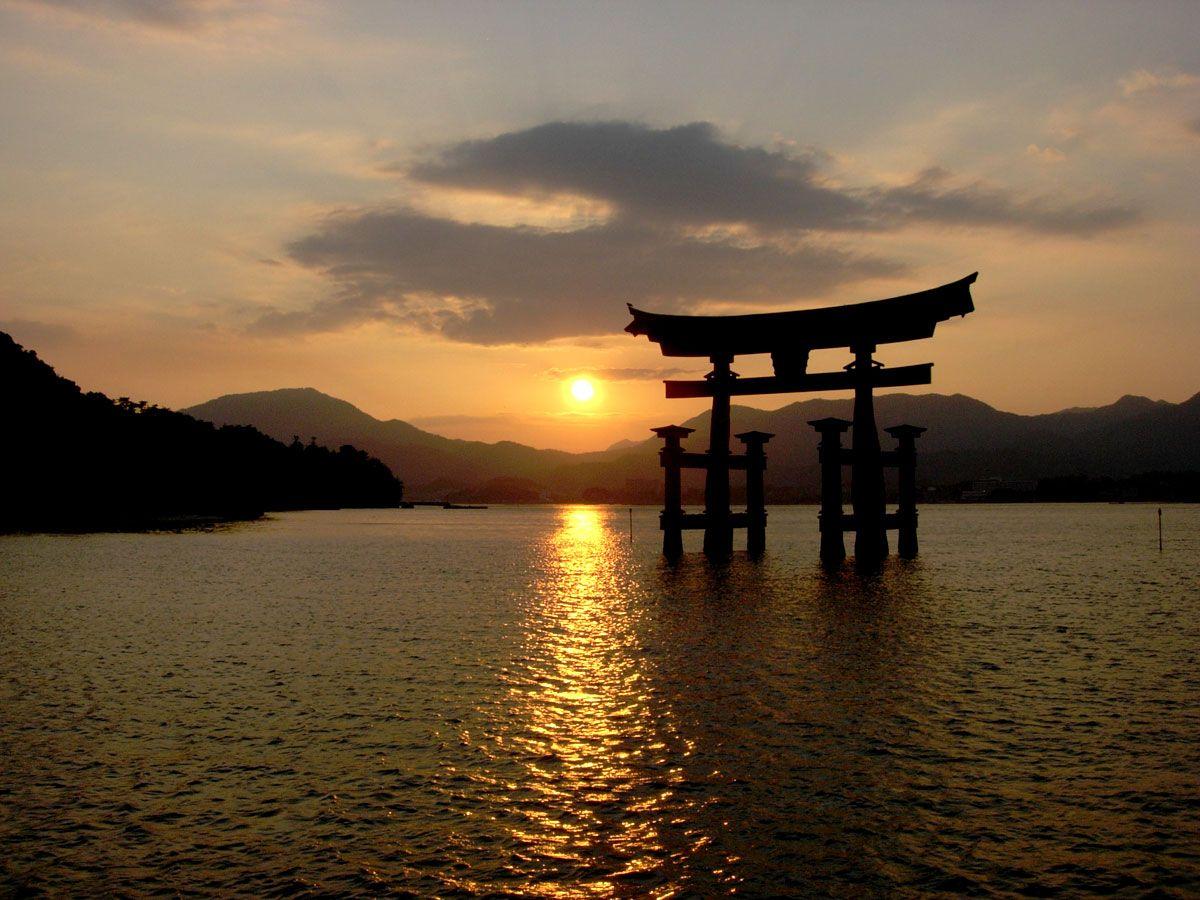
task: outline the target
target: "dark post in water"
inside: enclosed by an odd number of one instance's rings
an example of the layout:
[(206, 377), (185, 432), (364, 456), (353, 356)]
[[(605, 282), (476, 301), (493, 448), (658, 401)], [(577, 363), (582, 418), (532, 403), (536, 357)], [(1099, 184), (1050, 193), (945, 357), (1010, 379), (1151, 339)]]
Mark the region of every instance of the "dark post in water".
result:
[(765, 549), (765, 532), (767, 516), (765, 508), (764, 473), (766, 462), (764, 446), (775, 435), (755, 430), (735, 435), (746, 447), (746, 508), (747, 552), (750, 557), (756, 558), (762, 555)]
[(681, 479), (682, 455), (681, 439), (692, 433), (694, 429), (673, 425), (651, 429), (655, 434), (664, 440), (665, 444), (660, 451), (660, 463), (665, 473), (664, 496), (664, 508), (660, 515), (660, 527), (663, 532), (663, 554), (670, 560), (678, 559), (682, 554), (682, 521), (683, 517)]
[(728, 557), (732, 552), (732, 534), (729, 475), (730, 467), (730, 383), (738, 376), (730, 370), (732, 357), (715, 355), (710, 358), (714, 368), (705, 378), (713, 385), (713, 401), (710, 422), (710, 436), (705, 487), (705, 506), (704, 553), (712, 557)]
[(820, 434), (818, 451), (821, 468), (821, 509), (819, 514), (820, 544), (820, 559), (824, 565), (836, 567), (844, 561), (846, 554), (844, 541), (842, 479), (843, 450), (841, 444), (841, 436), (852, 426), (850, 421), (833, 417), (813, 420), (808, 423)]
[(896, 516), (898, 531), (898, 555), (905, 559), (914, 559), (918, 554), (916, 490), (915, 472), (916, 466), (915, 440), (928, 429), (906, 424), (886, 428), (886, 432), (898, 440), (898, 447), (895, 453), (896, 464), (898, 468), (898, 508)]

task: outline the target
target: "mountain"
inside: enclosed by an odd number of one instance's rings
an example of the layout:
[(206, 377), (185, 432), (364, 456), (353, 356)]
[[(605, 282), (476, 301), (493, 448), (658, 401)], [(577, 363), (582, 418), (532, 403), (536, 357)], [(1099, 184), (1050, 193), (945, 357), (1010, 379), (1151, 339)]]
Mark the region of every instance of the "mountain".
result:
[[(578, 501), (657, 502), (661, 495), (661, 474), (657, 462), (658, 439), (618, 442), (605, 451), (583, 454), (537, 449), (510, 442), (490, 443), (447, 439), (395, 419), (382, 421), (310, 387), (224, 396), (185, 411), (218, 424), (251, 424), (276, 437), (311, 436), (328, 443), (352, 442), (384, 460), (404, 478), (415, 498), (503, 502), (514, 497)], [(910, 422), (930, 429), (918, 442), (920, 483), (939, 486), (981, 478), (1030, 479), (1085, 475), (1119, 477), (1143, 472), (1200, 470), (1200, 394), (1178, 405), (1129, 395), (1108, 406), (1029, 416), (1000, 411), (967, 395), (887, 394), (875, 399), (879, 427)], [(818, 491), (817, 437), (807, 421), (828, 416), (851, 417), (852, 400), (806, 399), (772, 411), (734, 405), (732, 412), (733, 433), (758, 429), (777, 435), (768, 445), (768, 494), (774, 503), (815, 498)], [(684, 445), (700, 451), (707, 447), (708, 412), (681, 423), (697, 430)], [(688, 502), (698, 503), (702, 481), (700, 472), (688, 472), (685, 487)]]
[(401, 498), (401, 486), (384, 464), (348, 444), (335, 451), (310, 443), (285, 445), (246, 425), (218, 427), (184, 414), (124, 398), (114, 401), (99, 392), (85, 393), (7, 335), (0, 332), (0, 397), (3, 401), (6, 431), (0, 446), (0, 477), (3, 481), (0, 530), (82, 530), (140, 528), (207, 520), (254, 518), (267, 510), (349, 506), (397, 506)]
[(319, 443), (351, 443), (384, 460), (412, 489), (409, 494), (419, 499), (433, 491), (451, 491), (501, 476), (539, 481), (547, 470), (594, 456), (554, 450), (540, 450), (510, 441), (490, 443), (452, 439), (427, 432), (399, 419), (380, 421), (348, 403), (307, 387), (222, 396), (182, 411), (190, 415), (220, 425), (249, 424), (280, 440), (315, 437)]
[[(1082, 475), (1120, 477), (1151, 471), (1200, 471), (1200, 393), (1180, 405), (1128, 396), (1108, 406), (1028, 416), (1001, 411), (967, 396), (889, 394), (876, 398), (876, 418), (880, 428), (905, 422), (929, 428), (918, 442), (918, 480), (925, 485), (946, 485), (968, 480), (991, 478), (1025, 480)], [(851, 419), (852, 400), (817, 399), (797, 402), (771, 412), (735, 406), (732, 413), (733, 432), (755, 429), (777, 434), (767, 447), (773, 470), (787, 472), (787, 478), (773, 479), (777, 491), (785, 484), (812, 498), (817, 493), (816, 434), (806, 422), (829, 415)], [(687, 444), (701, 449), (707, 441), (708, 412), (683, 424), (697, 429)], [(885, 449), (891, 440), (881, 433)]]

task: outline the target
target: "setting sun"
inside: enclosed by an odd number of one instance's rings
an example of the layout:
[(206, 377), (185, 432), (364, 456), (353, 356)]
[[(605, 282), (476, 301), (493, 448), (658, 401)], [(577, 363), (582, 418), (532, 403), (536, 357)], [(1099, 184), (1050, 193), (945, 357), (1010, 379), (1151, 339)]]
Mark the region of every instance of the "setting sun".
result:
[(592, 382), (585, 378), (578, 378), (573, 381), (570, 386), (571, 394), (576, 401), (583, 402), (589, 402), (595, 395), (595, 388)]

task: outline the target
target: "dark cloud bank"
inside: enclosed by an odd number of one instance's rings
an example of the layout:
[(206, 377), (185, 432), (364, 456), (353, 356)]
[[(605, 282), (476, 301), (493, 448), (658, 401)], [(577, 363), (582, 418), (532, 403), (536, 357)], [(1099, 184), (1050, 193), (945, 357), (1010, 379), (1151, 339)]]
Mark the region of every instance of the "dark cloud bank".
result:
[[(709, 299), (764, 302), (818, 294), (845, 282), (899, 271), (894, 263), (803, 245), (786, 250), (770, 245), (745, 246), (726, 241), (701, 241), (619, 219), (614, 223), (568, 232), (457, 223), (402, 209), (345, 213), (328, 220), (320, 231), (291, 245), (290, 254), (300, 263), (327, 273), (337, 285), (335, 296), (308, 312), (276, 314), (260, 322), (271, 331), (329, 329), (370, 319), (404, 320), (459, 340), (481, 343), (537, 341), (562, 336), (609, 332), (623, 317), (625, 300), (672, 308), (681, 301)], [(428, 295), (470, 299), (464, 304), (429, 304)]]
[(430, 186), (535, 197), (570, 194), (602, 201), (614, 211), (605, 223), (572, 231), (459, 223), (400, 207), (346, 211), (327, 218), (317, 231), (289, 245), (291, 259), (327, 275), (336, 287), (329, 300), (302, 312), (274, 312), (258, 320), (257, 330), (276, 334), (329, 330), (381, 319), (475, 343), (520, 343), (620, 330), (625, 301), (660, 309), (679, 309), (706, 300), (757, 303), (785, 302), (823, 295), (837, 286), (905, 271), (901, 262), (838, 249), (829, 243), (832, 236), (892, 231), (916, 223), (950, 227), (1001, 227), (1041, 233), (1087, 236), (1129, 224), (1137, 213), (1123, 206), (1077, 204), (1017, 194), (978, 183), (966, 183), (939, 169), (927, 170), (907, 184), (850, 189), (834, 187), (822, 179), (822, 156), (814, 151), (793, 153), (725, 143), (712, 126), (701, 122), (662, 130), (626, 122), (574, 123), (555, 122), (489, 139), (463, 142), (397, 172)]

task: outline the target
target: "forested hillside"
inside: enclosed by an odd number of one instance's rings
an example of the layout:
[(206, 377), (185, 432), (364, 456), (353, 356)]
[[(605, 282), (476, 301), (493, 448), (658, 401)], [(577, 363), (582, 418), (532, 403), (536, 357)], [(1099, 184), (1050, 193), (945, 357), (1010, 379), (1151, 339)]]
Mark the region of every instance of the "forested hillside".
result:
[(270, 510), (339, 507), (397, 506), (403, 487), (384, 463), (347, 444), (335, 451), (313, 443), (275, 441), (248, 425), (219, 427), (184, 414), (123, 398), (114, 401), (99, 392), (86, 393), (0, 331), (0, 396), (3, 400), (5, 425), (0, 448), (0, 464), (4, 485), (0, 511), (0, 530), (73, 530), (150, 527), (196, 520), (252, 518)]

